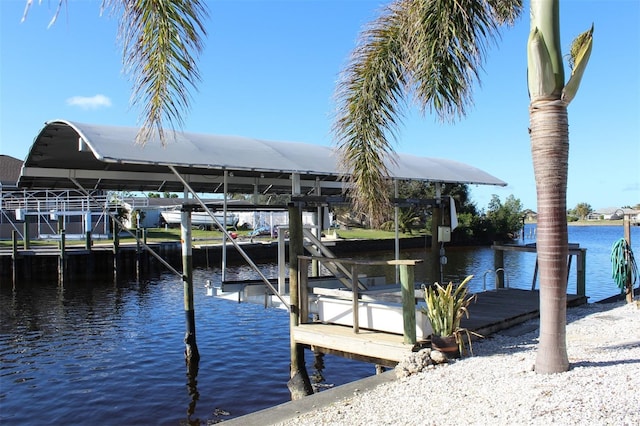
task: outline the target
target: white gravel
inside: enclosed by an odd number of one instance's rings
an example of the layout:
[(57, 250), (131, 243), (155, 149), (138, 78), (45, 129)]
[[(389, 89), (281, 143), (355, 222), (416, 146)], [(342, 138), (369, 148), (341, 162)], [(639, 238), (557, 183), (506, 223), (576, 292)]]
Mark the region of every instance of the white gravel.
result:
[(538, 334), (538, 319), (524, 324), (530, 331), (515, 337), (507, 336), (508, 331), (474, 343), (474, 356), (441, 366), (379, 386), (367, 392), (356, 392), (351, 396), (340, 401), (286, 421), (280, 425), (575, 425), (640, 425), (640, 309), (637, 303), (626, 305), (621, 302), (610, 304), (592, 304), (568, 310), (567, 345), (571, 367), (568, 372), (548, 375), (533, 372)]

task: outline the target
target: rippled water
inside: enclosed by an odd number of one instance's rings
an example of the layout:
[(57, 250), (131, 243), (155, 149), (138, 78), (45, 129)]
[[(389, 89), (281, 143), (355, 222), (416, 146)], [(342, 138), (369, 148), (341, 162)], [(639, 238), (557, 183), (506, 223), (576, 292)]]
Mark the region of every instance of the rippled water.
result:
[[(2, 322), (0, 328), (0, 407), (0, 421), (9, 424), (179, 424), (190, 418), (193, 424), (241, 415), (287, 401), (289, 397), (287, 385), (289, 366), (288, 313), (284, 311), (247, 304), (239, 304), (206, 296), (202, 284), (207, 279), (215, 278), (216, 271), (195, 270), (196, 290), (195, 298), (198, 347), (201, 355), (197, 380), (197, 396), (192, 415), (187, 415), (194, 398), (190, 394), (183, 355), (185, 326), (182, 282), (169, 274), (142, 283), (82, 282), (59, 289), (53, 280), (25, 285), (13, 292), (2, 288)], [(374, 373), (374, 366), (327, 356), (323, 373), (331, 384), (342, 384)], [(308, 370), (313, 373), (313, 355), (309, 353)], [(215, 415), (217, 411), (229, 412), (230, 416)]]
[[(4, 424), (98, 424), (103, 425), (158, 424), (204, 424), (244, 414), (290, 400), (287, 388), (289, 361), (288, 314), (284, 311), (231, 302), (205, 296), (204, 281), (219, 281), (219, 268), (195, 270), (197, 339), (201, 358), (196, 383), (189, 383), (183, 354), (184, 320), (182, 281), (173, 275), (163, 275), (138, 283), (134, 281), (115, 282), (97, 277), (90, 282), (76, 282), (59, 289), (54, 277), (44, 277), (19, 285), (15, 292), (4, 282), (0, 293), (0, 421)], [(587, 248), (587, 294), (595, 301), (615, 294), (619, 291), (611, 279), (609, 259), (611, 244), (622, 236), (622, 227), (569, 227), (570, 241)], [(477, 276), (471, 283), (476, 291), (482, 288), (484, 272), (493, 268), (493, 251), (489, 248), (458, 249), (449, 248), (445, 279), (458, 280), (471, 272)], [(315, 368), (312, 354), (307, 352), (309, 374), (325, 378), (324, 386), (342, 384), (374, 373), (373, 365), (327, 356), (321, 371)], [(530, 288), (535, 260), (535, 254), (507, 252), (504, 257), (511, 287)], [(230, 267), (229, 278), (249, 277), (246, 267)], [(640, 227), (634, 227), (632, 234), (634, 253), (640, 253)], [(403, 251), (403, 258), (424, 257), (424, 250)], [(416, 278), (426, 277), (427, 264), (416, 270)], [(575, 262), (568, 290), (575, 289)], [(275, 276), (275, 265), (267, 265), (268, 276)], [(375, 255), (388, 258), (389, 253)]]

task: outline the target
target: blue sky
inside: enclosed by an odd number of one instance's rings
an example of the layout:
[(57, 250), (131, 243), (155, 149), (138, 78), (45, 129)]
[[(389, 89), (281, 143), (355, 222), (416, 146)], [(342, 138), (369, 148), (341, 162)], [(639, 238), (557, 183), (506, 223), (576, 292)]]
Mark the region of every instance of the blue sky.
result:
[[(336, 82), (363, 25), (375, 18), (385, 1), (353, 0), (209, 1), (208, 37), (200, 65), (202, 81), (186, 116), (184, 131), (236, 135), (265, 139), (331, 145), (331, 119), (335, 107), (333, 96)], [(58, 1), (35, 2), (25, 23), (21, 23), (25, 0), (1, 0), (0, 5), (0, 153), (24, 159), (33, 140), (46, 121), (59, 118), (82, 122), (111, 125), (137, 125), (139, 111), (130, 107), (131, 85), (122, 71), (121, 47), (116, 41), (117, 18), (100, 15), (100, 0), (70, 0), (53, 27), (46, 29)], [(586, 201), (595, 209), (640, 204), (640, 0), (562, 0), (561, 5), (562, 48), (566, 53), (574, 37), (595, 24), (594, 49), (578, 95), (569, 107), (570, 149), (567, 207)], [(486, 208), (493, 193), (503, 200), (512, 193), (527, 208), (536, 209), (536, 196), (528, 133), (528, 99), (526, 83), (526, 43), (529, 30), (528, 8), (515, 27), (505, 29), (501, 40), (490, 51), (469, 115), (453, 123), (441, 123), (433, 116), (424, 116), (414, 107), (407, 110), (395, 147), (399, 152), (457, 160), (478, 167), (509, 183), (508, 187), (472, 187), (471, 196), (479, 208)]]

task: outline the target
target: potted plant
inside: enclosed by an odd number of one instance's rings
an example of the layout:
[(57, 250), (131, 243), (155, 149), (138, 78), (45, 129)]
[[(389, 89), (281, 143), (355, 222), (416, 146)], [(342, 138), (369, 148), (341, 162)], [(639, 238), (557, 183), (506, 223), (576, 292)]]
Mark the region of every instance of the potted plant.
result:
[(467, 284), (474, 275), (470, 275), (456, 287), (451, 281), (445, 288), (437, 283), (427, 288), (423, 286), (426, 308), (422, 309), (429, 319), (433, 332), (431, 339), (432, 348), (442, 351), (448, 358), (457, 358), (467, 350), (463, 337), (466, 336), (471, 351), (471, 334), (482, 337), (478, 334), (459, 326), (464, 314), (468, 319), (469, 315), (467, 307), (476, 299), (475, 295), (469, 296)]

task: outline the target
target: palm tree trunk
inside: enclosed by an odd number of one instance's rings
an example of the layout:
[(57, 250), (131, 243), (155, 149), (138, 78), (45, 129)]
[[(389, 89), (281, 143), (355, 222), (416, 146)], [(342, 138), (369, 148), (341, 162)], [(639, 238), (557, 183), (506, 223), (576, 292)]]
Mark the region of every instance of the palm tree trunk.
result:
[(566, 213), (566, 196), (569, 148), (567, 106), (563, 101), (551, 99), (540, 99), (532, 102), (530, 108), (530, 132), (532, 155), (537, 191), (538, 223), (537, 236), (537, 251), (540, 274), (540, 336), (535, 368), (538, 373), (554, 373), (567, 371), (569, 367), (566, 345), (566, 304), (568, 243)]

